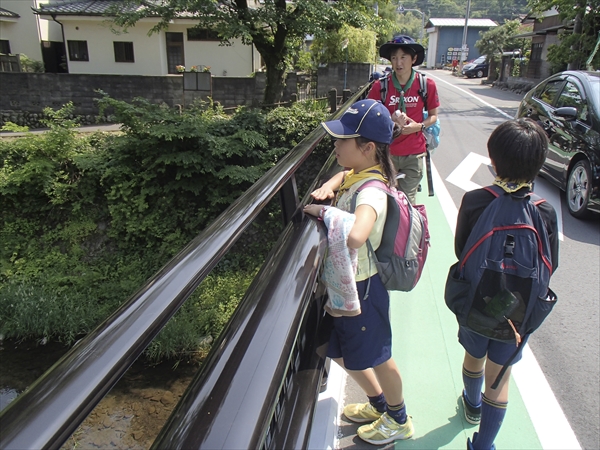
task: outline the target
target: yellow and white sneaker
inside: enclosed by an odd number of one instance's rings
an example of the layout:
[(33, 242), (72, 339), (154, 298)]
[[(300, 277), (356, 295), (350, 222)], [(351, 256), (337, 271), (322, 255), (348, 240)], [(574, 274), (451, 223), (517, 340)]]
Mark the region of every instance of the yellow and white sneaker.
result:
[(407, 421), (403, 424), (399, 424), (385, 412), (378, 420), (370, 424), (359, 427), (357, 431), (358, 436), (363, 440), (369, 443), (376, 445), (391, 443), (396, 440), (403, 440), (411, 438), (414, 433), (414, 428), (412, 422), (411, 417), (407, 415)]
[(372, 422), (380, 418), (383, 414), (371, 405), (368, 401), (367, 403), (362, 403), (350, 404), (345, 407), (343, 411), (344, 416), (349, 420), (356, 423), (363, 423)]

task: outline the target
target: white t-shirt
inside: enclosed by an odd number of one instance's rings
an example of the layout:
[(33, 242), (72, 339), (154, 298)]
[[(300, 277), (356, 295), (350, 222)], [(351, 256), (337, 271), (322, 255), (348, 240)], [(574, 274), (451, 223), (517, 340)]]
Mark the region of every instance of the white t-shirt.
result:
[[(387, 214), (387, 194), (378, 188), (372, 187), (368, 187), (361, 191), (357, 196), (356, 207), (365, 204), (371, 206), (376, 213), (376, 220), (372, 230), (368, 238), (374, 250), (379, 247)], [(374, 262), (370, 256), (366, 243), (358, 249), (358, 265), (357, 272), (355, 277), (356, 281), (364, 281), (378, 272)], [(350, 213), (352, 196), (362, 183), (357, 183), (352, 186), (341, 196), (337, 204), (337, 207)]]

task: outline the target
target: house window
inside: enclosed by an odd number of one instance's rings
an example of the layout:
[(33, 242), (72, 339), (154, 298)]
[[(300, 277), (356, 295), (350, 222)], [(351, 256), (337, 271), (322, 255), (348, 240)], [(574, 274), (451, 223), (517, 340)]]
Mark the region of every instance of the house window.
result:
[(10, 45), (8, 40), (6, 40), (2, 39), (1, 41), (0, 39), (0, 53), (5, 54), (9, 54), (11, 53), (10, 49)]
[(72, 61), (89, 61), (89, 58), (87, 46), (87, 41), (74, 41), (68, 40), (69, 59)]
[(136, 61), (134, 61), (134, 57), (133, 42), (117, 42), (113, 42), (114, 46), (115, 62), (128, 62), (132, 63)]
[(188, 41), (221, 41), (216, 31), (207, 29), (189, 28), (187, 30), (187, 37)]

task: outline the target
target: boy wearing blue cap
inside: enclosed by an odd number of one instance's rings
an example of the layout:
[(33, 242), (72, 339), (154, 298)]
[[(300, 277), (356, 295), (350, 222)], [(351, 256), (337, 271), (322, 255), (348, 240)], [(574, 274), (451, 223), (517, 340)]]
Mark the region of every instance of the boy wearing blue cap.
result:
[[(343, 367), (365, 392), (368, 398), (366, 403), (346, 405), (344, 415), (353, 422), (369, 423), (358, 428), (357, 434), (361, 439), (373, 444), (385, 444), (401, 439), (410, 439), (415, 432), (404, 403), (401, 374), (392, 357), (391, 347), (392, 339), (389, 311), (389, 294), (381, 280), (366, 244), (367, 238), (375, 251), (379, 247), (387, 212), (387, 198), (384, 192), (374, 187), (368, 187), (358, 193), (356, 201), (355, 220), (348, 234), (346, 243), (349, 248), (358, 249), (358, 261), (355, 280), (360, 305), (359, 314), (334, 316), (333, 321), (334, 325), (328, 347), (327, 355)], [(334, 208), (316, 204), (305, 205), (304, 212), (319, 217), (329, 213), (328, 208), (351, 212), (352, 198), (359, 187), (368, 180), (379, 179), (394, 188), (396, 175), (389, 153), (389, 143), (399, 134), (399, 128), (395, 127), (388, 110), (381, 102), (370, 99), (355, 102), (340, 119), (321, 123), (328, 134), (335, 138), (335, 154), (339, 165), (345, 169), (326, 182), (311, 194), (315, 200), (333, 200)]]

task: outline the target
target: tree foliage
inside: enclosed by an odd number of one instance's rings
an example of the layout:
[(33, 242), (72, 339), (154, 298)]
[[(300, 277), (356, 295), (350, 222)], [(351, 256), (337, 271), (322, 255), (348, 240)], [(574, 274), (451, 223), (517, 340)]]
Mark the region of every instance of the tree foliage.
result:
[[(573, 23), (573, 31), (560, 34), (560, 44), (551, 46), (548, 50), (548, 59), (552, 64), (552, 71), (557, 72), (568, 68), (577, 69), (585, 69), (585, 63), (593, 52), (600, 34), (600, 2), (596, 0), (530, 0), (530, 6), (534, 12), (540, 14), (553, 8), (557, 10), (564, 23)], [(595, 56), (591, 65), (596, 68), (600, 68), (600, 51)]]
[[(471, 0), (470, 13), (470, 18), (488, 18), (501, 24), (508, 20), (513, 20), (528, 12), (527, 0)], [(407, 9), (412, 8), (417, 9), (425, 13), (426, 21), (430, 18), (464, 18), (466, 13), (467, 0), (408, 0), (399, 2)]]
[(500, 60), (503, 52), (508, 52), (518, 49), (524, 52), (522, 48), (524, 43), (522, 39), (512, 37), (518, 35), (521, 25), (519, 20), (508, 21), (503, 25), (496, 27), (484, 32), (480, 32), (481, 38), (475, 44), (481, 54), (487, 55), (487, 60), (495, 62)]
[[(359, 29), (345, 25), (339, 31), (330, 33), (325, 36), (315, 38), (310, 50), (317, 65), (333, 62), (343, 62), (347, 60), (349, 62), (376, 62), (376, 37), (375, 32)], [(348, 41), (345, 49), (343, 44), (347, 38)]]

